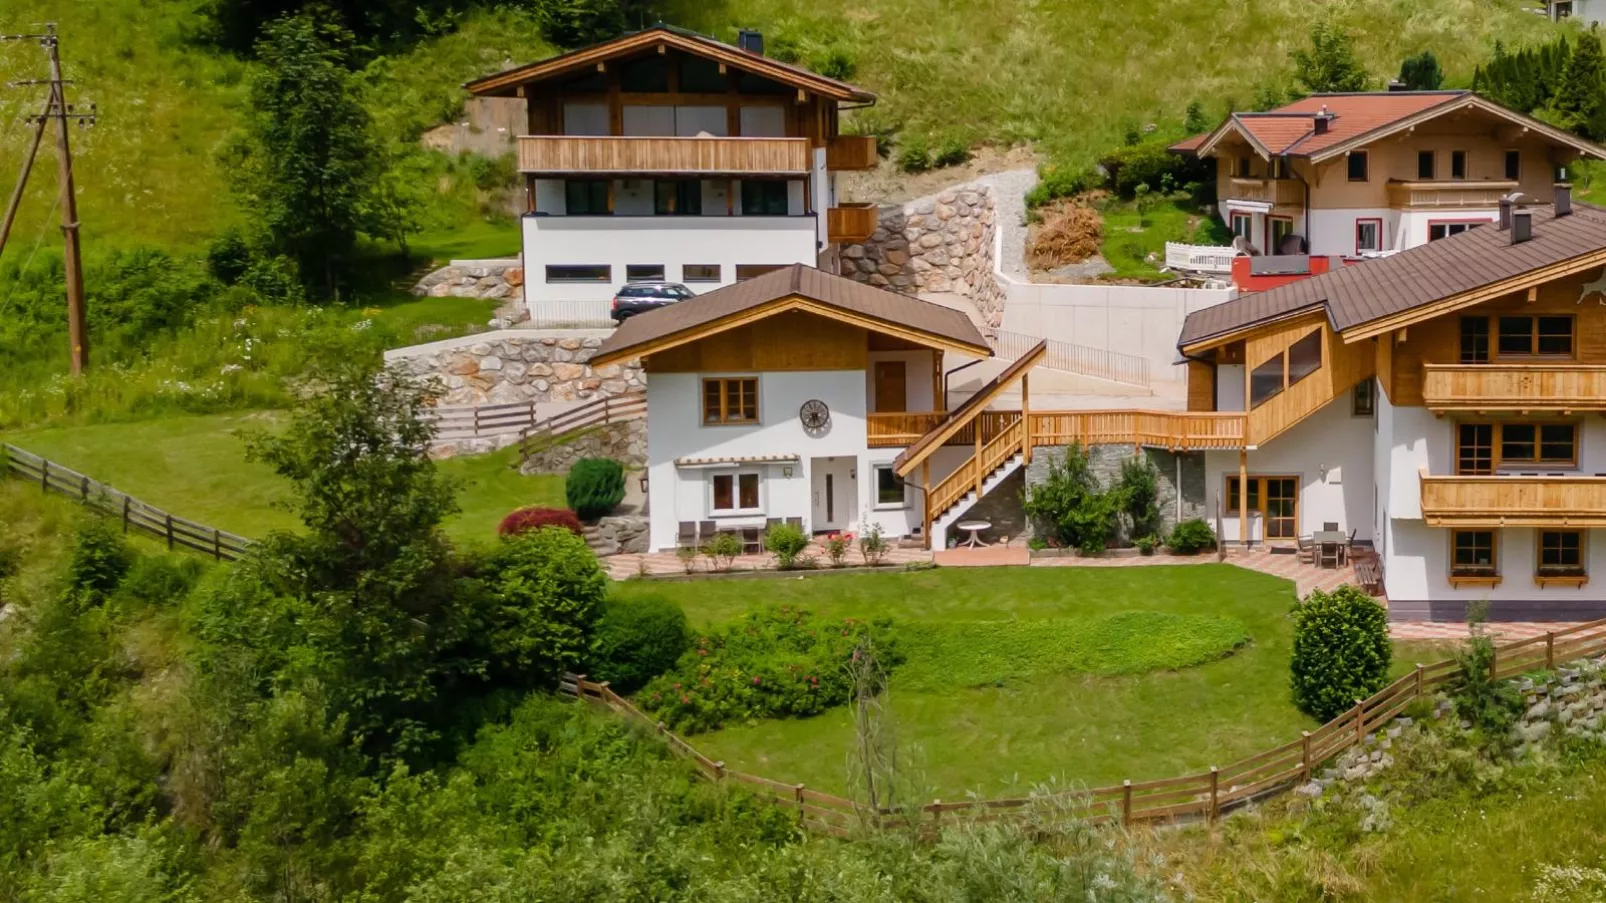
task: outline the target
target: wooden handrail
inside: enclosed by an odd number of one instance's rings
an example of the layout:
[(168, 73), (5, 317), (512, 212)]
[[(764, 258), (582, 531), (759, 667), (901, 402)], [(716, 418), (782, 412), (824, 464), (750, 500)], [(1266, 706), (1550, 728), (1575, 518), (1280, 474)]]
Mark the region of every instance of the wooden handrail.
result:
[(996, 436), (984, 445), (979, 456), (974, 455), (930, 490), (926, 496), (926, 509), (928, 517), (933, 521), (1012, 456), (1024, 450), (1024, 422), (1017, 412), (1012, 421)]
[(1538, 474), (1432, 475), (1423, 469), (1419, 471), (1421, 511), (1428, 526), (1555, 526), (1606, 527), (1606, 476), (1576, 474), (1556, 475)]
[(522, 458), (526, 460), (532, 455), (571, 434), (589, 428), (642, 418), (648, 413), (646, 393), (630, 393), (625, 395), (605, 397), (540, 421), (522, 430), (520, 445)]
[(810, 171), (809, 142), (807, 138), (630, 136), (525, 136), (518, 138), (518, 163), (520, 171), (532, 173), (586, 173), (655, 174), (659, 173), (804, 174)]
[(1240, 413), (1189, 412), (1128, 409), (1124, 410), (1032, 411), (1032, 432), (1033, 446), (1078, 444), (1087, 445), (1114, 444), (1165, 448), (1171, 450), (1234, 449), (1243, 447), (1246, 433), (1246, 417)]
[(1423, 405), (1436, 411), (1507, 409), (1558, 411), (1563, 410), (1598, 410), (1606, 407), (1606, 365), (1556, 363), (1423, 364)]

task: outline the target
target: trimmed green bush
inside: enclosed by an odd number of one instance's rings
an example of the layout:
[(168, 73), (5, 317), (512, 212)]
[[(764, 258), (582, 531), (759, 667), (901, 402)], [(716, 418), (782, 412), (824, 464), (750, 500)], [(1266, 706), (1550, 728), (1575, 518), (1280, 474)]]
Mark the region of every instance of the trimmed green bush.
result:
[(115, 590), (133, 564), (134, 556), (121, 535), (114, 531), (107, 522), (97, 518), (88, 518), (82, 522), (76, 532), (68, 566), (68, 582), (72, 589), (98, 599)]
[(663, 596), (640, 596), (627, 598), (610, 597), (604, 602), (602, 615), (596, 627), (587, 666), (588, 674), (592, 679), (609, 681), (615, 692), (629, 694), (672, 668), (690, 646), (693, 632), (681, 607)]
[(1039, 182), (1026, 194), (1025, 201), (1029, 211), (1057, 199), (1081, 194), (1100, 184), (1101, 179), (1097, 172), (1088, 167), (1067, 166), (1060, 164), (1043, 164), (1038, 170)]
[(561, 672), (578, 666), (585, 657), (608, 590), (609, 579), (584, 539), (565, 529), (545, 528), (504, 537), (488, 558), (481, 578), (488, 593), (480, 600), (470, 632), (487, 649), (491, 678), (503, 686), (526, 688), (550, 688)]
[(942, 141), (935, 150), (932, 159), (933, 167), (938, 168), (943, 168), (961, 165), (971, 160), (971, 152), (968, 144), (959, 138), (949, 138)]
[(1210, 526), (1202, 519), (1195, 518), (1180, 522), (1175, 527), (1166, 542), (1167, 547), (1174, 553), (1183, 555), (1194, 554), (1202, 550), (1213, 548), (1216, 544), (1216, 538)]
[(1315, 589), (1295, 611), (1291, 679), (1293, 700), (1299, 709), (1324, 722), (1334, 718), (1386, 685), (1392, 651), (1385, 608), (1357, 588), (1346, 584), (1330, 593)]
[(920, 173), (928, 171), (931, 167), (931, 153), (927, 139), (917, 135), (908, 135), (898, 141), (895, 163), (898, 169), (907, 173)]
[(582, 458), (575, 462), (566, 477), (565, 494), (568, 505), (582, 521), (594, 520), (608, 514), (623, 500), (625, 492), (623, 464), (615, 460), (599, 458)]
[(788, 569), (796, 565), (798, 557), (810, 542), (810, 538), (797, 526), (783, 523), (770, 527), (764, 536), (764, 548), (775, 556), (778, 566), (782, 569)]

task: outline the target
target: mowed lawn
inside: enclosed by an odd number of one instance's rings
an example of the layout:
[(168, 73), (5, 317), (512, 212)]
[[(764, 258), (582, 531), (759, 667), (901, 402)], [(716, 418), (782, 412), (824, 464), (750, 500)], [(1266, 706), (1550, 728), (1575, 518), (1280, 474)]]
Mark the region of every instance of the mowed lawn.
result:
[[(192, 416), (171, 416), (146, 421), (14, 431), (0, 435), (1, 439), (79, 471), (174, 514), (254, 539), (273, 531), (295, 529), (299, 521), (282, 505), (289, 497), (289, 486), (265, 465), (246, 462), (242, 431), (278, 429), (284, 418), (275, 411)], [(446, 531), (455, 541), (487, 541), (494, 537), (496, 524), (511, 509), (530, 505), (564, 506), (562, 476), (523, 476), (517, 472), (517, 449), (507, 449), (494, 454), (443, 460), (439, 469), (459, 482), (458, 501), (463, 510), (447, 522)]]
[[(924, 650), (913, 689), (893, 675), (891, 701), (901, 762), (918, 787), (935, 798), (955, 799), (970, 791), (991, 795), (1024, 790), (1052, 780), (1087, 786), (1169, 777), (1234, 761), (1294, 738), (1317, 725), (1291, 705), (1288, 687), (1294, 593), (1291, 582), (1225, 564), (1128, 568), (996, 568), (683, 582), (625, 582), (620, 594), (663, 594), (682, 605), (697, 628), (735, 619), (750, 608), (787, 603), (837, 617), (886, 617), (914, 626), (963, 627), (963, 622), (1086, 618), (1091, 632), (1133, 613), (1216, 617), (1241, 625), (1250, 642), (1194, 667), (1110, 676), (1027, 667), (1038, 675), (973, 687), (960, 686), (964, 674), (1011, 669), (971, 660), (962, 644), (944, 644), (956, 680), (949, 687), (933, 686), (931, 652)], [(847, 708), (813, 718), (763, 721), (688, 738), (694, 745), (731, 767), (839, 793), (845, 789), (853, 733)], [(977, 654), (995, 628), (978, 626)]]

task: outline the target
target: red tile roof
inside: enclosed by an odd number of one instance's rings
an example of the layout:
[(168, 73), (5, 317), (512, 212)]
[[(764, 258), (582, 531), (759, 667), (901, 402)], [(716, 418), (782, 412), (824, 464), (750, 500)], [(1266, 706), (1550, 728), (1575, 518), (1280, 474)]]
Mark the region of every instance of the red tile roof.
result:
[[(1194, 152), (1217, 137), (1222, 130), (1231, 127), (1260, 145), (1270, 155), (1312, 156), (1441, 107), (1449, 108), (1470, 99), (1516, 118), (1527, 119), (1514, 112), (1505, 110), (1465, 90), (1448, 91), (1410, 91), (1316, 94), (1266, 112), (1235, 113), (1217, 129), (1206, 135), (1195, 136), (1171, 146), (1173, 152)], [(1324, 108), (1332, 115), (1327, 132), (1315, 135), (1315, 118)]]

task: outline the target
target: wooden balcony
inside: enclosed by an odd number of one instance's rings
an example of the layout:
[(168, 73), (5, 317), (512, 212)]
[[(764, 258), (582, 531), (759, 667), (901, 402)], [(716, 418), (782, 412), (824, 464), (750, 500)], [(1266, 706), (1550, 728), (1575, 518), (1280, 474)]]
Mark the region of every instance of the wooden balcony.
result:
[(1434, 476), (1422, 471), (1420, 499), (1424, 520), (1429, 526), (1498, 528), (1506, 526), (1606, 527), (1606, 476), (1574, 475), (1540, 475)]
[(1564, 363), (1552, 364), (1428, 364), (1424, 365), (1423, 394), (1425, 406), (1434, 411), (1553, 411), (1606, 410), (1606, 366)]
[(842, 244), (860, 244), (870, 238), (877, 228), (879, 213), (877, 205), (864, 203), (852, 203), (829, 208), (827, 212), (828, 239), (831, 243)]
[(1293, 179), (1277, 179), (1232, 177), (1229, 198), (1239, 200), (1263, 202), (1283, 206), (1303, 206), (1305, 202), (1305, 189), (1303, 183)]
[(1425, 181), (1391, 180), (1387, 187), (1391, 206), (1397, 208), (1423, 209), (1442, 208), (1497, 207), (1501, 197), (1517, 189), (1518, 183), (1514, 181)]
[(937, 425), (947, 414), (942, 411), (873, 413), (867, 415), (867, 435), (869, 447), (904, 447), (911, 444)]
[(808, 139), (800, 138), (653, 137), (569, 136), (520, 136), (518, 144), (518, 164), (521, 172), (552, 176), (575, 175), (747, 175), (802, 176), (811, 171)]
[(1067, 445), (1074, 441), (1083, 445), (1110, 444), (1155, 447), (1177, 450), (1237, 449), (1245, 446), (1246, 416), (1236, 413), (1200, 413), (1173, 411), (1118, 410), (1093, 410), (1089, 411), (1033, 411), (1030, 433), (1033, 445)]
[(839, 135), (830, 139), (827, 145), (827, 171), (849, 171), (874, 169), (878, 164), (879, 160), (876, 149), (876, 140), (874, 136)]

